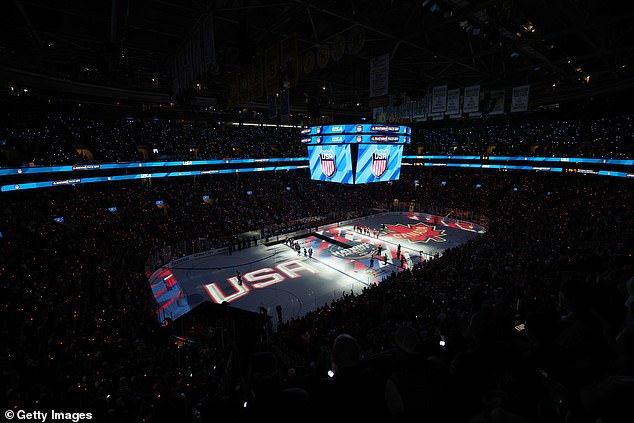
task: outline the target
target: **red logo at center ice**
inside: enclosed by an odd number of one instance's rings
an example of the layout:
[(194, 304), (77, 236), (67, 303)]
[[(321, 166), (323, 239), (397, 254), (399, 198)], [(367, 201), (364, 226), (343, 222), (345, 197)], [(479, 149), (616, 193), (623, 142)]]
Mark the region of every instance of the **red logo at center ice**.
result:
[(413, 242), (419, 242), (426, 243), (430, 240), (437, 242), (445, 242), (445, 230), (437, 230), (435, 226), (427, 225), (423, 223), (419, 223), (413, 226), (409, 224), (407, 225), (398, 224), (394, 225), (386, 225), (390, 235), (394, 238), (399, 239), (408, 239)]

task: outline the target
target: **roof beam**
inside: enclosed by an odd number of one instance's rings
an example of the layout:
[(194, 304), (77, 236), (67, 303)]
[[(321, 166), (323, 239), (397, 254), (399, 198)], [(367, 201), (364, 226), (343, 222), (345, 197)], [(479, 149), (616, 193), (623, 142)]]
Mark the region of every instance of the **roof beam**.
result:
[(34, 27), (30, 19), (28, 14), (19, 0), (14, 0), (14, 2), (31, 33), (34, 39), (40, 48), (44, 48), (44, 44), (41, 39), (38, 33)]
[(292, 2), (284, 2), (282, 3), (270, 3), (254, 5), (245, 5), (219, 8), (214, 10), (216, 12), (239, 11), (265, 8), (266, 9), (276, 7), (284, 7), (296, 4)]
[[(552, 63), (564, 65), (568, 60), (578, 62), (585, 60), (596, 58), (602, 58), (607, 56), (616, 55), (622, 55), (629, 52), (634, 51), (634, 46), (631, 45), (618, 48), (610, 49), (603, 49), (597, 50), (591, 53), (586, 54), (567, 58), (559, 59)], [(530, 70), (533, 67), (526, 67), (518, 69), (518, 71)]]
[(410, 40), (406, 40), (401, 37), (395, 35), (371, 25), (359, 21), (359, 20), (347, 17), (338, 12), (319, 7), (304, 0), (295, 0), (296, 2), (307, 5), (309, 7), (322, 13), (336, 18), (346, 22), (360, 26), (368, 30), (386, 37), (394, 41), (400, 42), (428, 54), (453, 62), (457, 65), (473, 70), (486, 76), (490, 77), (491, 75), (484, 71), (473, 66), (460, 62), (455, 59), (434, 51), (422, 45)]

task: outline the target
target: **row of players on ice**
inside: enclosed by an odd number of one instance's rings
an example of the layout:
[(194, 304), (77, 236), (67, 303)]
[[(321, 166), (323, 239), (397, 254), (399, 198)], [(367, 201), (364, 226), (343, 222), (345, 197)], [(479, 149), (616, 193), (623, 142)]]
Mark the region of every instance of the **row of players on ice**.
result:
[[(299, 242), (296, 241), (292, 238), (288, 238), (285, 240), (285, 244), (292, 248), (292, 249), (296, 251), (298, 256), (301, 256), (302, 252), (302, 247), (301, 247)], [(306, 249), (307, 248), (303, 248), (303, 255), (306, 257), (312, 258), (313, 250), (311, 246), (310, 248)]]
[[(312, 258), (313, 252), (312, 247), (306, 248), (302, 248), (299, 242), (294, 240), (293, 238), (287, 238), (284, 242), (285, 244), (297, 252), (299, 258), (302, 254), (302, 249), (304, 257)], [(385, 266), (386, 264), (387, 266), (388, 260), (387, 254), (381, 255), (384, 246), (379, 245), (376, 251), (373, 252), (370, 259), (370, 263), (369, 267), (373, 268), (375, 260), (383, 260)], [(401, 245), (398, 244), (396, 256), (401, 263), (401, 267), (405, 269), (406, 260), (405, 256), (401, 252)], [(359, 226), (359, 230), (364, 229), (370, 229)], [(375, 231), (377, 235), (374, 235), (378, 238), (378, 231)], [(239, 283), (241, 278), (238, 276)], [(359, 232), (364, 234), (366, 232)], [(421, 252), (421, 259), (422, 257), (422, 250)], [(355, 231), (357, 228), (355, 225)]]
[[(375, 238), (379, 238), (380, 232), (379, 230), (371, 228), (366, 226), (358, 225), (354, 225), (354, 230), (359, 233), (366, 236), (371, 236)], [(385, 230), (384, 224), (381, 224), (381, 228)]]

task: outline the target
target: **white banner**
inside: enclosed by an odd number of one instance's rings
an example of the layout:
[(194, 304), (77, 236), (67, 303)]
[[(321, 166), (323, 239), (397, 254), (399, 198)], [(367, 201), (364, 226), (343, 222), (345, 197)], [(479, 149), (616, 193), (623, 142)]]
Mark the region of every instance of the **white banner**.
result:
[(378, 123), (379, 122), (384, 122), (385, 120), (384, 108), (382, 107), (375, 107), (377, 108), (373, 108), (373, 121)]
[(383, 55), (374, 57), (370, 61), (370, 97), (376, 97), (386, 95), (388, 94), (389, 64), (389, 53)]
[(491, 91), (491, 101), (493, 102), (494, 106), (489, 115), (498, 115), (504, 113), (505, 93), (504, 88), (499, 90), (495, 90)]
[(427, 113), (427, 106), (426, 99), (420, 99), (422, 100), (415, 101), (413, 105), (413, 117), (416, 118), (425, 117)]
[(407, 102), (409, 103), (402, 104), (399, 108), (399, 117), (402, 119), (406, 119), (410, 121), (411, 121), (412, 115), (412, 104), (414, 103)]
[(323, 69), (324, 68), (328, 65), (330, 58), (330, 49), (328, 45), (324, 44), (323, 44), (318, 48), (317, 53), (317, 65), (319, 69)]
[(432, 113), (443, 113), (446, 111), (447, 101), (447, 85), (441, 86), (433, 87), (432, 92), (433, 97), (432, 102)]
[(451, 115), (456, 115), (460, 113), (460, 88), (455, 88), (457, 89), (452, 89), (447, 91), (447, 103), (446, 114)]
[(473, 86), (465, 87), (464, 91), (463, 112), (466, 113), (476, 112), (479, 110), (480, 92), (480, 85), (475, 85)]
[(529, 93), (530, 85), (525, 85), (512, 88), (512, 97), (511, 112), (520, 112), (528, 110), (528, 105)]

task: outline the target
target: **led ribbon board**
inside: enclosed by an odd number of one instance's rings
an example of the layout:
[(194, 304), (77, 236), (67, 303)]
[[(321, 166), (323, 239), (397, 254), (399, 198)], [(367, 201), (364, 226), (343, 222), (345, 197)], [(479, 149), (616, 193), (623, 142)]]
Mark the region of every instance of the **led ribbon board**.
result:
[(162, 167), (201, 166), (230, 164), (261, 163), (290, 162), (307, 160), (307, 157), (297, 157), (293, 158), (263, 158), (241, 159), (217, 159), (213, 160), (181, 161), (145, 162), (119, 163), (112, 163), (81, 165), (49, 166), (28, 167), (14, 168), (0, 168), (0, 176), (21, 175), (44, 173), (73, 172), (86, 171), (115, 170), (121, 169), (132, 170), (141, 168)]
[(330, 135), (326, 135), (306, 136), (301, 139), (302, 143), (311, 145), (320, 144), (343, 144), (366, 143), (383, 143), (404, 144), (408, 144), (411, 140), (409, 135), (397, 135), (388, 133), (386, 134), (352, 134)]
[(404, 134), (411, 135), (411, 128), (407, 126), (380, 124), (344, 124), (342, 125), (337, 125), (315, 126), (304, 128), (301, 131), (302, 136), (307, 135), (343, 134), (347, 134), (366, 133), (370, 134), (379, 133)]
[[(401, 143), (410, 143), (411, 139), (411, 128), (406, 126), (382, 124), (347, 124), (343, 125), (332, 125), (308, 127), (301, 130), (301, 138), (303, 143), (308, 144), (339, 143), (371, 143), (378, 142)], [(386, 138), (379, 139), (380, 135)]]

